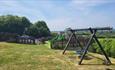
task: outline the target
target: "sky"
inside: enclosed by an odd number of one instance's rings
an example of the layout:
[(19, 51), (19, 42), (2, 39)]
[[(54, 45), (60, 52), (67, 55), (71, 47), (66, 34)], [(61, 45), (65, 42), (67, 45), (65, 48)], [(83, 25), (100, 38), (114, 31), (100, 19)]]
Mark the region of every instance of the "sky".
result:
[(115, 28), (115, 0), (0, 0), (0, 15), (5, 15), (9, 14), (21, 16), (25, 16), (26, 17), (33, 23), (37, 22), (39, 20), (44, 20), (47, 24), (51, 31), (58, 31), (63, 30), (70, 27), (74, 29), (81, 28), (98, 27), (111, 27)]

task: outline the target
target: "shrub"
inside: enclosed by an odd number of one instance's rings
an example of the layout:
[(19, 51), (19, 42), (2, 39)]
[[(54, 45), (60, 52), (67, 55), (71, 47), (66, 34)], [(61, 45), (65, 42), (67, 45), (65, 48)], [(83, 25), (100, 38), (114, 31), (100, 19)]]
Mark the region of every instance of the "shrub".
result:
[[(115, 57), (115, 53), (114, 55), (115, 51), (115, 40), (111, 38), (109, 39), (105, 38), (103, 39), (99, 39), (100, 42), (107, 55), (111, 57)], [(100, 53), (101, 55), (102, 52), (100, 48), (97, 44), (98, 43), (93, 43), (92, 46), (94, 46), (90, 48), (90, 51), (93, 52)]]

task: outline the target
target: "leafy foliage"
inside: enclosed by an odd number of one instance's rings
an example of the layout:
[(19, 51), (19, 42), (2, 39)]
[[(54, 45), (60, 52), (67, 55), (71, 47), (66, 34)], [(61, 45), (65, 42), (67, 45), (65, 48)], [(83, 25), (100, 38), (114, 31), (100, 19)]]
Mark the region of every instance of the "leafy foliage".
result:
[(43, 21), (39, 21), (33, 24), (33, 25), (29, 27), (26, 33), (28, 35), (33, 36), (38, 38), (39, 37), (43, 37), (50, 36), (50, 31), (45, 22)]
[(45, 22), (46, 21), (39, 21), (33, 24), (25, 17), (21, 17), (12, 15), (3, 15), (5, 16), (0, 16), (0, 41), (3, 37), (5, 39), (3, 40), (9, 39), (11, 37), (16, 37), (17, 35), (21, 35), (26, 34), (30, 36), (37, 37), (37, 38), (40, 37), (45, 37), (50, 35), (50, 31)]
[(12, 33), (16, 33), (20, 35), (23, 34), (24, 31), (27, 26), (28, 28), (31, 24), (29, 20), (25, 17), (21, 17), (9, 15), (5, 15), (7, 16), (0, 16), (0, 32), (5, 32)]
[[(115, 57), (115, 53), (114, 55), (115, 51), (115, 46), (114, 42), (115, 44), (115, 39), (109, 38), (110, 39), (106, 38), (104, 39), (99, 39), (99, 40), (102, 45), (102, 46), (104, 49), (107, 55), (111, 57)], [(92, 43), (94, 44), (92, 46), (95, 48), (90, 48), (90, 51), (100, 53), (101, 55), (102, 52), (99, 47), (96, 43)]]

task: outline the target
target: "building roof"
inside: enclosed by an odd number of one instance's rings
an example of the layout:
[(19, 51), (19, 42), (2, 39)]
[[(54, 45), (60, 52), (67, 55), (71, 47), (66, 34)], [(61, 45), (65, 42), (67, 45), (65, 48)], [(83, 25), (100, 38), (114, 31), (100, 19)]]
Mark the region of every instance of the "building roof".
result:
[(21, 35), (23, 36), (18, 36), (18, 38), (27, 39), (36, 39), (34, 37), (26, 35)]

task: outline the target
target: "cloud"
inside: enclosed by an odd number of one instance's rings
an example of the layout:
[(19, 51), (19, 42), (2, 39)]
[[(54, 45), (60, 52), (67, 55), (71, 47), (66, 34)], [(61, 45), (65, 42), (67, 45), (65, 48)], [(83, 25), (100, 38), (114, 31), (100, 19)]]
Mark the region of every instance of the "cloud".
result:
[(30, 7), (27, 7), (25, 3), (24, 5), (22, 1), (11, 0), (7, 0), (5, 1), (0, 1), (1, 5), (0, 3), (0, 7), (1, 11), (0, 9), (1, 16), (3, 14), (11, 14), (16, 15), (29, 17), (27, 18), (31, 19), (32, 22), (34, 22), (38, 20), (38, 19), (41, 20), (45, 19), (45, 17), (43, 13), (41, 13), (43, 12), (38, 9)]
[(29, 20), (30, 18), (32, 22), (36, 22), (38, 20), (45, 20), (49, 19), (47, 20), (54, 19), (54, 20), (51, 21), (55, 21), (55, 17), (56, 18), (61, 17), (59, 16), (64, 16), (64, 13), (66, 16), (67, 12), (65, 9), (65, 8), (57, 6), (58, 5), (52, 4), (54, 3), (49, 0), (50, 1), (41, 1), (31, 0), (27, 1), (27, 0), (22, 1), (12, 0), (5, 0), (7, 1), (4, 0), (2, 1), (0, 1), (1, 5), (0, 3), (0, 10), (1, 8), (0, 12), (1, 16), (3, 14), (12, 14), (21, 16), (25, 16), (29, 18)]
[[(59, 0), (61, 2), (50, 0), (42, 0), (44, 1), (38, 0), (28, 0), (30, 1), (24, 0), (3, 0), (5, 1), (0, 1), (0, 13), (1, 15), (6, 14), (12, 14), (21, 16), (25, 16), (31, 20), (32, 22), (36, 22), (38, 20), (42, 20), (46, 21), (48, 26), (52, 31), (57, 30), (64, 30), (64, 29), (69, 27), (74, 28), (85, 28), (89, 27), (110, 26), (115, 26), (115, 23), (114, 25), (115, 19), (114, 21), (115, 16), (110, 12), (113, 12), (113, 14), (115, 10), (112, 9), (115, 6), (111, 6), (112, 7), (110, 11), (108, 6), (107, 8), (108, 4), (109, 6), (112, 4), (110, 3), (115, 3), (114, 1), (110, 0), (79, 0), (63, 1), (63, 2)], [(95, 9), (95, 7), (99, 8), (102, 7), (103, 12), (97, 9)], [(105, 6), (103, 5), (106, 5), (106, 7)]]
[(80, 10), (84, 10), (88, 9), (92, 7), (98, 6), (104, 4), (111, 3), (115, 3), (115, 1), (113, 0), (72, 0), (71, 5), (75, 6), (76, 8), (76, 9)]
[(17, 6), (19, 3), (16, 1), (5, 0), (1, 0), (0, 3), (1, 3), (0, 6), (10, 7), (15, 6)]
[(70, 17), (61, 17), (49, 20), (47, 20), (47, 23), (50, 29), (54, 31), (56, 30), (60, 30), (58, 31), (63, 30), (70, 27), (73, 29), (79, 28), (83, 28), (96, 27), (114, 27), (115, 26), (114, 21), (115, 23), (114, 17), (109, 16), (104, 13), (99, 13), (101, 12), (95, 13), (97, 12), (93, 13), (92, 15), (92, 13), (88, 16), (79, 17), (81, 16)]
[(49, 28), (54, 31), (58, 30), (60, 30), (58, 31), (63, 30), (68, 27), (68, 25), (70, 21), (70, 19), (69, 18), (59, 17), (61, 18), (57, 18), (45, 21), (47, 22)]

